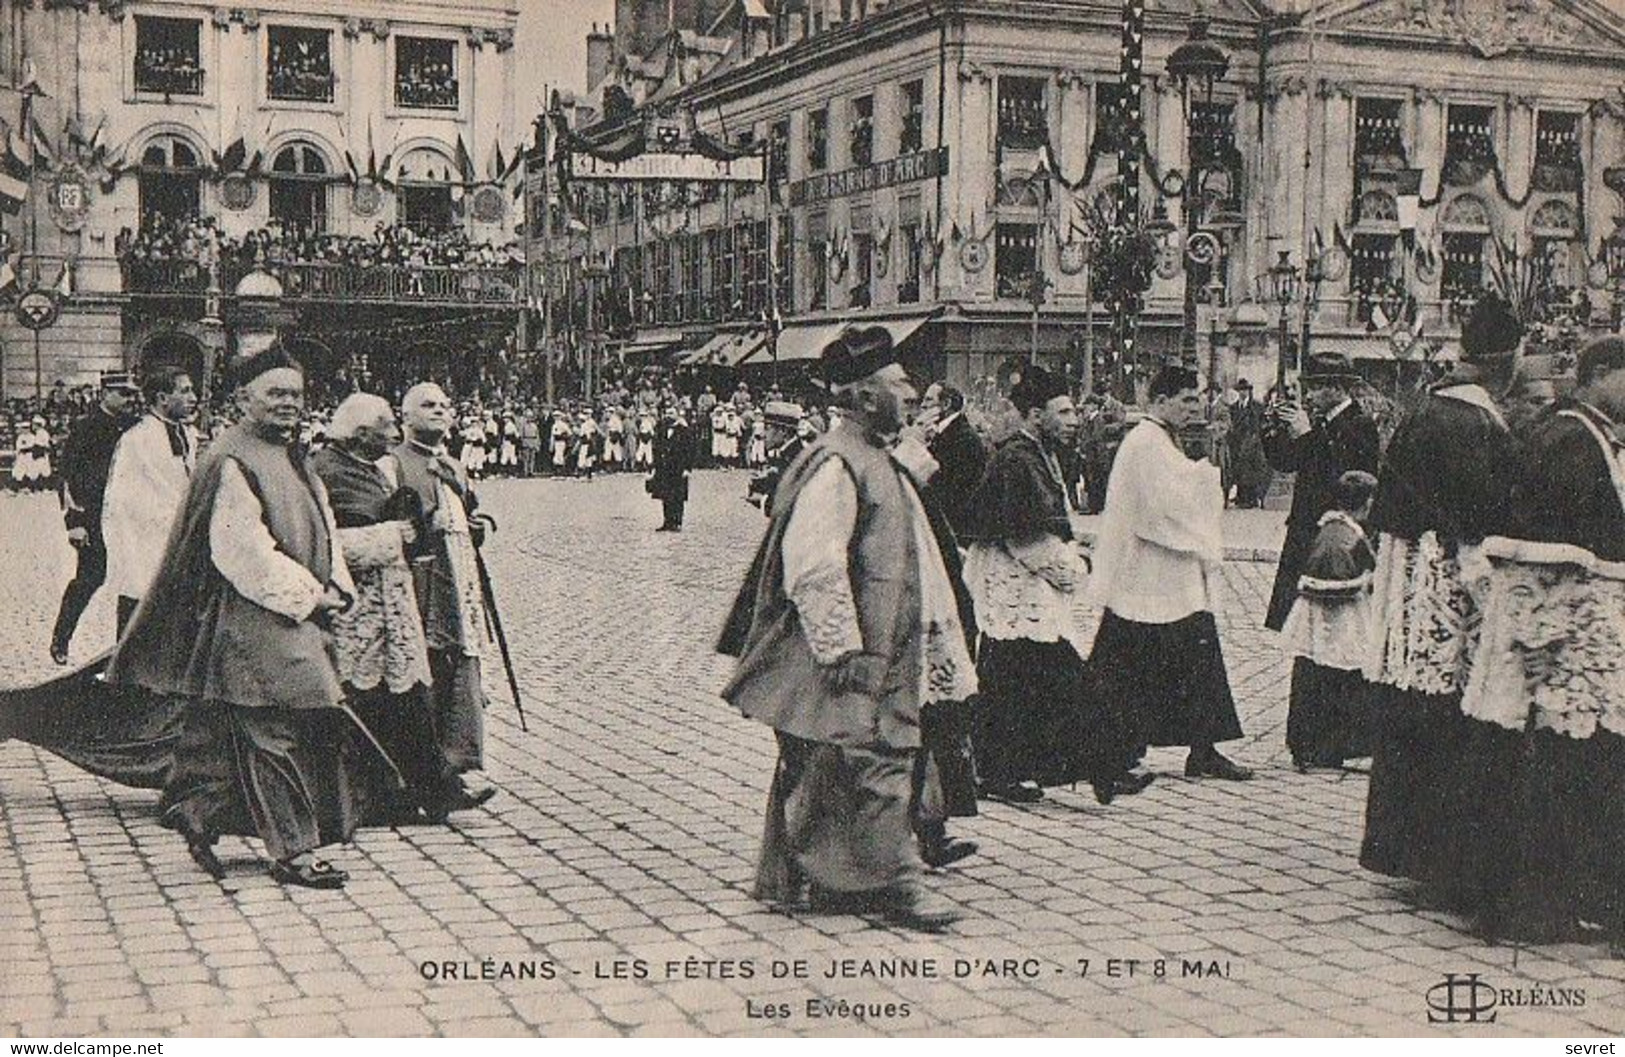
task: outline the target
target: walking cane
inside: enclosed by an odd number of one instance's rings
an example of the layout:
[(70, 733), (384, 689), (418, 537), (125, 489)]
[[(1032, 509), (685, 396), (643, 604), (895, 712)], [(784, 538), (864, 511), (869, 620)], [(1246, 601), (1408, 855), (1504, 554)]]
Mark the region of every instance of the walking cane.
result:
[[(491, 579), (480, 549), (476, 547), (474, 551), (476, 567), (486, 614), (503, 663), (511, 695), (518, 714), (521, 730), (528, 733), (518, 682), (510, 650), (497, 606)], [(480, 513), (470, 519), (485, 524), (488, 532), (494, 533), (497, 528), (495, 519), (488, 514)]]

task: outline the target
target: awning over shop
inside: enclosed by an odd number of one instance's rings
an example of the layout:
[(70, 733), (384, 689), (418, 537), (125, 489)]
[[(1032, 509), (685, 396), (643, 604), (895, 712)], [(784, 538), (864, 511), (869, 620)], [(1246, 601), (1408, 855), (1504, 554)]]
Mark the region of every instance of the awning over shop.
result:
[(682, 344), (683, 336), (680, 332), (663, 331), (640, 333), (637, 337), (620, 347), (619, 354), (625, 358), (651, 358), (670, 351)]
[[(850, 325), (870, 323), (872, 321), (836, 321), (789, 325), (779, 336), (777, 346), (777, 361), (817, 360), (826, 346)], [(900, 347), (937, 313), (931, 312), (902, 318), (873, 320), (872, 325), (884, 326), (891, 334), (895, 346)], [(771, 359), (764, 343), (762, 350), (749, 357), (752, 363), (760, 363)]]
[(678, 365), (695, 366), (711, 366), (734, 367), (762, 348), (767, 336), (764, 330), (759, 329), (743, 332), (719, 333), (704, 345), (681, 356), (678, 361)]

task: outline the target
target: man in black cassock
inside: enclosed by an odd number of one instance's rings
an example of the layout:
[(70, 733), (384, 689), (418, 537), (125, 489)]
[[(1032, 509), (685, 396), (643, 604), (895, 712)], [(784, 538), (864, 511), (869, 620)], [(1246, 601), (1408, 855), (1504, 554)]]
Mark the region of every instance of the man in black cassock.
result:
[(1360, 862), (1368, 870), (1428, 883), (1440, 898), (1469, 909), (1482, 902), (1466, 860), (1481, 843), (1475, 837), (1483, 816), (1472, 802), (1479, 780), (1474, 774), (1489, 763), (1469, 751), (1461, 705), (1482, 614), (1475, 592), (1489, 570), (1481, 548), (1485, 538), (1505, 532), (1518, 470), (1515, 446), (1498, 401), (1514, 376), (1524, 328), (1506, 303), (1491, 295), (1475, 306), (1463, 327), (1461, 361), (1399, 427), (1386, 450), (1369, 524), (1377, 544), (1377, 567), (1373, 575), (1374, 643), (1365, 673), (1373, 686), (1373, 760)]
[(970, 522), (970, 502), (986, 471), (989, 457), (987, 445), (966, 417), (964, 394), (948, 383), (936, 382), (927, 387), (921, 402), (919, 421), (928, 430), (930, 452), (939, 467), (928, 487), (956, 534), (963, 539)]
[(1076, 619), (1077, 599), (1088, 571), (1073, 538), (1071, 497), (1061, 457), (1074, 441), (1079, 417), (1062, 380), (1038, 366), (1026, 367), (1011, 392), (1011, 401), (1024, 416), (1022, 427), (995, 450), (982, 483), (970, 501), (970, 552), (964, 570), (982, 639), (976, 665), (980, 687), (972, 739), (983, 796), (1020, 804), (1042, 799), (1044, 786), (1090, 781), (1100, 802), (1144, 789), (1144, 779), (1127, 776), (1135, 745), (1114, 702), (1091, 694), (1083, 659), (1084, 641)]
[(645, 486), (650, 495), (662, 503), (663, 521), (656, 531), (681, 532), (685, 508), (688, 497), (690, 476), (697, 458), (692, 434), (675, 404), (667, 405), (662, 423), (657, 429), (654, 446), (654, 468)]
[(1576, 391), (1536, 417), (1520, 440), (1522, 456), (1507, 535), (1484, 543), (1492, 569), (1484, 596), (1482, 632), (1463, 702), (1469, 731), (1464, 744), (1484, 784), (1467, 790), (1466, 808), (1480, 821), (1478, 848), (1458, 864), (1470, 888), (1482, 894), (1478, 923), (1485, 932), (1541, 939), (1572, 938), (1583, 921), (1601, 927), (1616, 958), (1625, 956), (1625, 873), (1618, 858), (1625, 845), (1625, 674), (1618, 663), (1625, 652), (1625, 363), (1625, 339), (1612, 335), (1592, 342), (1579, 354)]
[(1263, 427), (1263, 450), (1270, 464), (1276, 471), (1296, 473), (1292, 506), (1286, 523), (1287, 529), (1265, 623), (1270, 630), (1281, 631), (1296, 596), (1298, 581), (1322, 516), (1335, 507), (1336, 486), (1343, 473), (1353, 470), (1376, 474), (1380, 444), (1376, 424), (1352, 396), (1352, 387), (1359, 381), (1350, 359), (1343, 354), (1324, 353), (1311, 355), (1303, 375), (1306, 406), (1282, 405)]
[(1262, 434), (1265, 423), (1264, 407), (1255, 399), (1251, 383), (1242, 378), (1236, 385), (1237, 399), (1229, 405), (1228, 468), (1235, 485), (1236, 507), (1244, 509), (1261, 507), (1271, 480), (1271, 471), (1262, 445)]
[(141, 391), (127, 371), (104, 372), (101, 379), (101, 397), (99, 405), (73, 423), (62, 454), (60, 471), (64, 486), (64, 517), (70, 542), (76, 550), (76, 572), (63, 594), (50, 640), (50, 656), (59, 666), (68, 664), (69, 647), (80, 617), (107, 577), (107, 554), (102, 525), (103, 502), (113, 454), (121, 436), (135, 420)]

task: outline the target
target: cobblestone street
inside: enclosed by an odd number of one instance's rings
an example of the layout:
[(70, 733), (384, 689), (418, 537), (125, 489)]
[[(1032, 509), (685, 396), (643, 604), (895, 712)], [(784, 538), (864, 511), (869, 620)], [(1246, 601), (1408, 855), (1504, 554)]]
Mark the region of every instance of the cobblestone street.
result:
[[(770, 732), (735, 715), (716, 695), (730, 664), (710, 649), (764, 525), (738, 473), (699, 473), (683, 534), (654, 534), (660, 515), (638, 477), (487, 483), (482, 499), (502, 527), (486, 548), (526, 697), (530, 733), (521, 732), (495, 661), (487, 664), (489, 776), (501, 795), (448, 827), (366, 831), (331, 857), (354, 877), (341, 893), (282, 888), (269, 877), (257, 843), (223, 840), (224, 885), (198, 872), (179, 837), (156, 824), (155, 794), (118, 788), (23, 744), (0, 747), (0, 1029), (0, 1035), (383, 1035), (868, 1033), (1155, 1034), (1618, 1034), (1625, 1031), (1625, 963), (1608, 961), (1603, 944), (1490, 948), (1465, 933), (1455, 916), (1414, 905), (1407, 885), (1360, 871), (1356, 861), (1367, 781), (1359, 773), (1296, 775), (1284, 747), (1288, 665), (1260, 624), (1274, 568), (1263, 561), (1229, 561), (1220, 624), (1247, 739), (1226, 751), (1261, 773), (1250, 785), (1185, 780), (1178, 749), (1150, 755), (1161, 779), (1143, 795), (1102, 808), (1082, 787), (1023, 809), (992, 803), (953, 830), (981, 843), (981, 853), (932, 881), (967, 914), (950, 936), (917, 936), (852, 916), (779, 916), (748, 894), (774, 751)], [(0, 682), (14, 686), (52, 675), (45, 640), (71, 558), (53, 497), (0, 498)], [(1477, 973), (1494, 989), (1584, 989), (1583, 1007), (1500, 1004), (1495, 1022), (1430, 1026), (1427, 993), (1449, 973)], [(826, 979), (831, 961), (932, 958), (936, 979)], [(104, 596), (88, 612), (73, 657), (86, 660), (110, 641), (113, 607)], [(1280, 518), (1236, 518), (1238, 555)], [(806, 959), (810, 979), (773, 978), (772, 965)], [(760, 1018), (784, 1002), (789, 1017)]]

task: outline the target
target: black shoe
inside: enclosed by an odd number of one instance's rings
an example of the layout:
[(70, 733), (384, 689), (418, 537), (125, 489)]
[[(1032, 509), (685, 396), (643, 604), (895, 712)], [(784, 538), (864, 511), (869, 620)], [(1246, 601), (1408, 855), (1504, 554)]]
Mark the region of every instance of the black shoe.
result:
[(272, 877), (280, 883), (318, 889), (338, 889), (343, 887), (350, 877), (346, 872), (335, 868), (324, 860), (312, 860), (306, 863), (298, 864), (285, 860), (272, 863), (270, 870)]
[(656, 532), (666, 532), (673, 531), (673, 527), (667, 524), (663, 524), (654, 530)]
[(808, 910), (820, 914), (861, 914), (883, 910), (883, 901), (875, 892), (849, 892), (829, 889), (813, 884), (809, 889), (807, 897)]
[(1142, 792), (1157, 778), (1154, 773), (1149, 772), (1141, 774), (1127, 773), (1110, 780), (1091, 783), (1097, 801), (1103, 805), (1109, 805), (1117, 796), (1131, 796)]
[(921, 840), (920, 845), (921, 856), (926, 864), (934, 868), (944, 868), (975, 854), (980, 848), (974, 841), (944, 838), (932, 841)]
[(222, 880), (225, 876), (225, 869), (213, 850), (214, 838), (203, 834), (185, 834), (189, 855), (197, 866), (215, 880)]
[(69, 651), (66, 645), (53, 643), (50, 648), (50, 656), (53, 662), (59, 666), (67, 666), (69, 663)]
[(1188, 756), (1185, 767), (1185, 777), (1197, 778), (1201, 777), (1235, 781), (1246, 781), (1254, 778), (1254, 773), (1249, 769), (1239, 766), (1215, 750), (1199, 755), (1194, 751)]
[(1043, 799), (1045, 795), (1043, 789), (1033, 785), (1017, 784), (1002, 786), (982, 786), (978, 792), (982, 798), (1014, 804), (1026, 804), (1035, 803)]
[(941, 897), (912, 885), (882, 890), (875, 894), (881, 902), (885, 919), (893, 924), (918, 931), (937, 933), (944, 931), (962, 917), (961, 913)]

